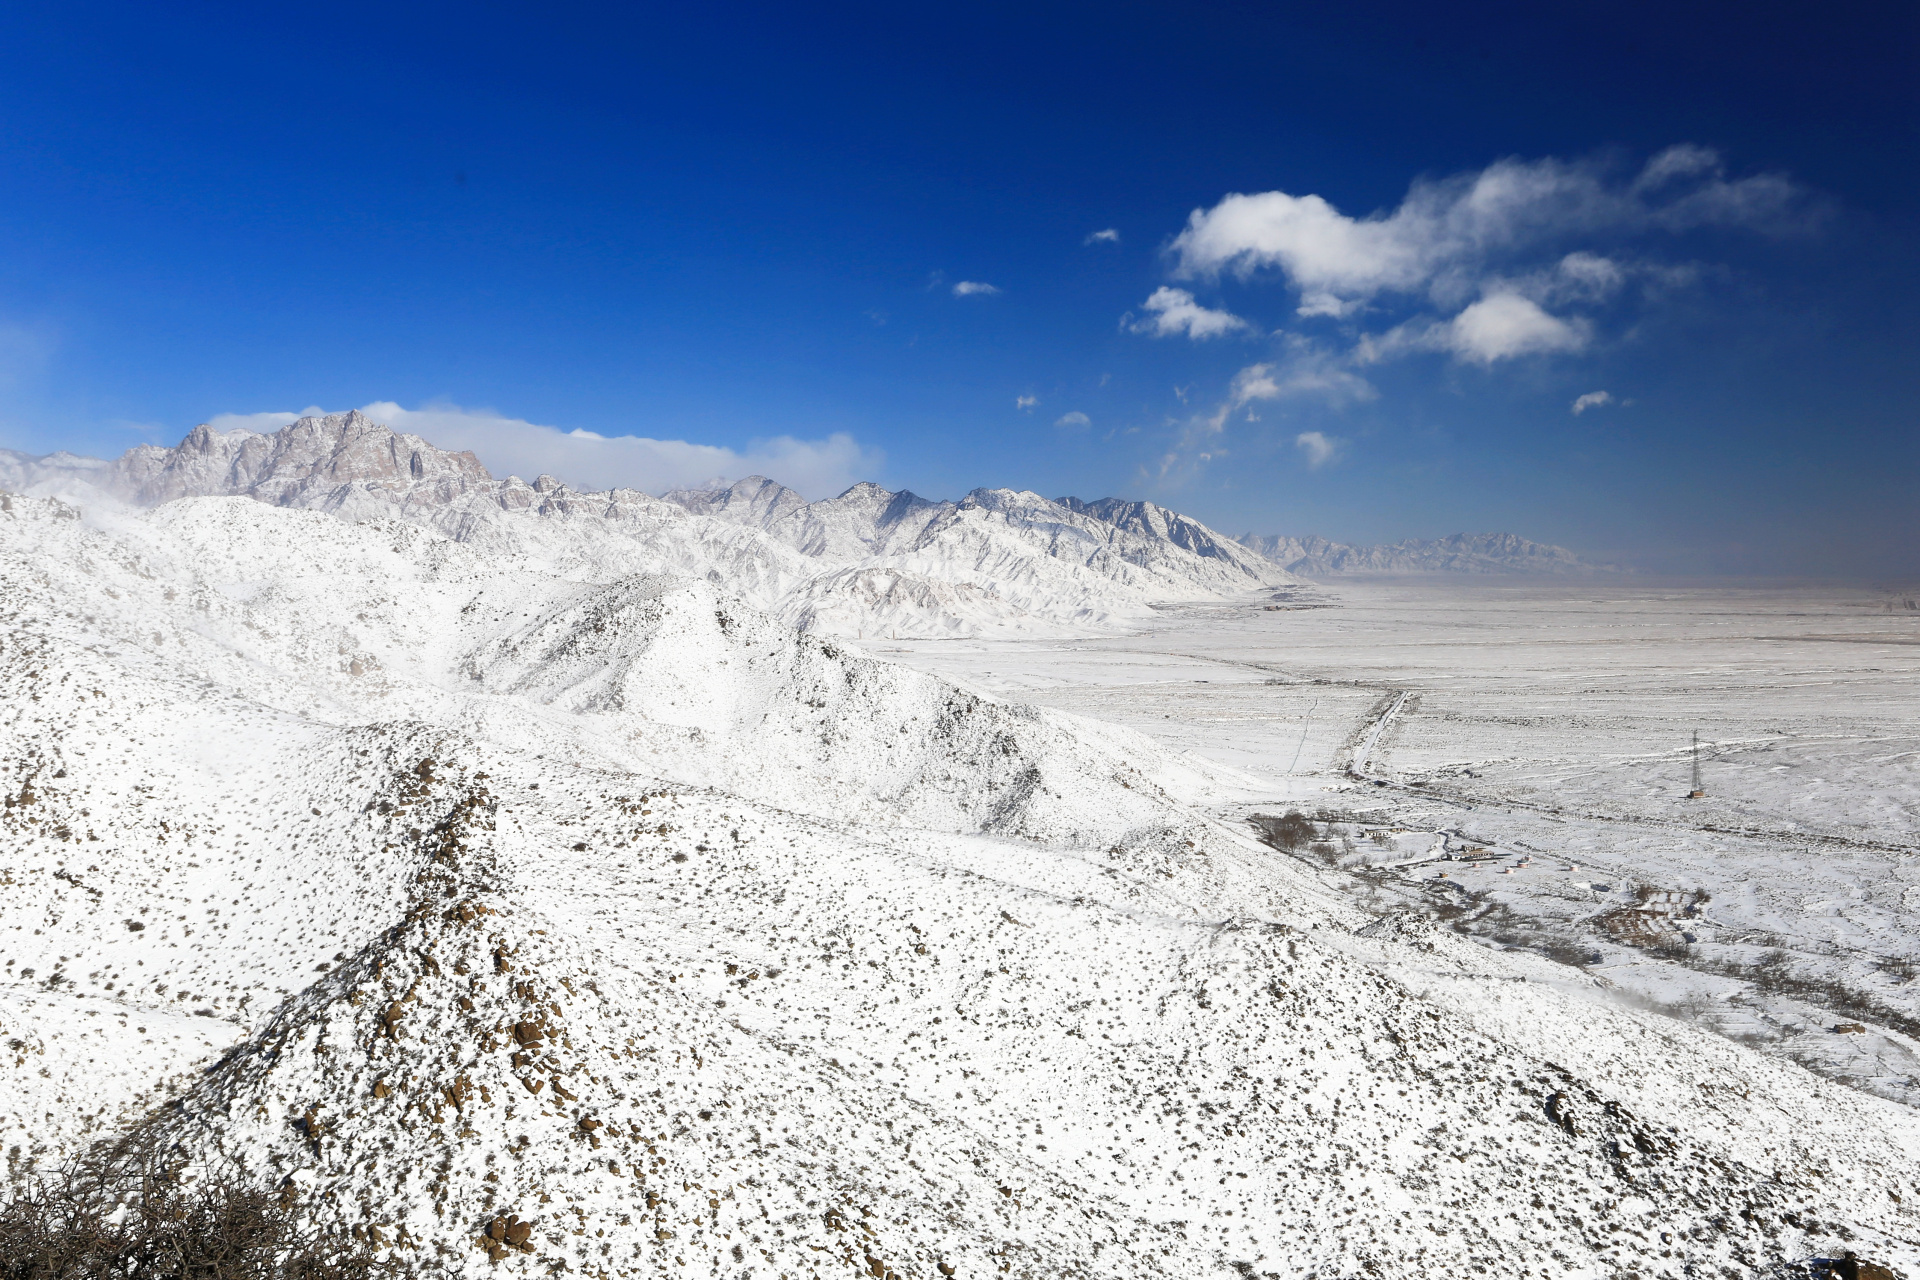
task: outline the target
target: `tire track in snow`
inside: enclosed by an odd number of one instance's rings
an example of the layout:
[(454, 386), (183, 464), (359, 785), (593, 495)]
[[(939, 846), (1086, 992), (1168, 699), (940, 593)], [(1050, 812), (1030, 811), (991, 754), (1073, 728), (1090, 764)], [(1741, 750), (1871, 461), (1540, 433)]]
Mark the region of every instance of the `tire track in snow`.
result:
[(1393, 691), (1392, 699), (1362, 727), (1347, 767), (1347, 772), (1352, 776), (1365, 779), (1371, 778), (1367, 768), (1369, 758), (1384, 733), (1413, 696), (1410, 690)]

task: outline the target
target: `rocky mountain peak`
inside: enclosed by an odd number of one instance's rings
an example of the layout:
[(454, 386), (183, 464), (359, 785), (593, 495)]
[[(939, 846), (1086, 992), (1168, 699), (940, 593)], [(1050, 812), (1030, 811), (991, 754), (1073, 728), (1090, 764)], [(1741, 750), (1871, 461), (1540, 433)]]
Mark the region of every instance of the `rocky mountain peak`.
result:
[(1164, 540), (1200, 556), (1238, 562), (1246, 558), (1246, 549), (1197, 521), (1148, 501), (1107, 497), (1087, 503), (1073, 497), (1057, 499), (1062, 506), (1116, 527), (1152, 538)]
[(673, 490), (662, 495), (662, 499), (695, 514), (711, 515), (736, 523), (763, 526), (772, 520), (806, 507), (806, 501), (800, 494), (764, 476), (752, 475), (722, 487)]
[(243, 430), (221, 433), (202, 423), (173, 450), (147, 446), (130, 451), (114, 463), (106, 487), (144, 506), (190, 496), (244, 495), (281, 505), (312, 505), (315, 494), (361, 484), (402, 493), (427, 484), (451, 493), (492, 482), (492, 477), (471, 451), (444, 451), (415, 435), (397, 433), (356, 411), (303, 418), (270, 435)]

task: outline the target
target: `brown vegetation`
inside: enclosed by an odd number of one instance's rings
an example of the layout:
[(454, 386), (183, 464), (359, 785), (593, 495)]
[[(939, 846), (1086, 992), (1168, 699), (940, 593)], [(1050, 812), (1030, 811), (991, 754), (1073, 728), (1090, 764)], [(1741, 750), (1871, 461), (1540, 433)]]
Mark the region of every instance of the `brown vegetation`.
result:
[(0, 1193), (0, 1280), (363, 1280), (399, 1273), (353, 1240), (311, 1227), (294, 1198), (223, 1178), (198, 1178), (147, 1160), (136, 1164), (95, 1158), (48, 1180)]

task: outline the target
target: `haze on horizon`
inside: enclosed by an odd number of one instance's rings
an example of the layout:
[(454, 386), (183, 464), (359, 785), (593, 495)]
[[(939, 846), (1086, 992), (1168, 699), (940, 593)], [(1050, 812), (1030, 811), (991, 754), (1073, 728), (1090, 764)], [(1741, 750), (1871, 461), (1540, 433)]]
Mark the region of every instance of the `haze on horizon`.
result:
[(286, 12), (27, 4), (1, 44), (0, 447), (111, 456), (140, 441), (174, 445), (196, 422), (271, 431), (307, 408), (354, 408), (507, 472), (654, 490), (762, 471), (816, 499), (863, 478), (941, 498), (981, 486), (1151, 498), (1224, 530), (1323, 535), (1360, 544), (1495, 528), (1658, 571), (1900, 577), (1919, 573), (1914, 292), (1920, 281), (1915, 12), (1868, 4), (1758, 11), (1733, 30), (1716, 7), (1647, 5), (1556, 13), (1485, 4), (1466, 15), (1375, 3), (1327, 16), (1240, 6), (988, 7), (948, 16), (845, 6), (826, 16), (752, 5), (697, 13), (577, 5), (483, 15), (441, 6)]

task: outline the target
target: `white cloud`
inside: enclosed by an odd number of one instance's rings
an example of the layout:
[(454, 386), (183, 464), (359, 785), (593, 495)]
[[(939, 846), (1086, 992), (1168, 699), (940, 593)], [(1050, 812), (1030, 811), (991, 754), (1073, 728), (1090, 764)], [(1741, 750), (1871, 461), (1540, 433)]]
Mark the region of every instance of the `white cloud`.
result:
[[(1348, 348), (1342, 354), (1297, 347), (1286, 357), (1294, 371), (1274, 384), (1346, 397), (1372, 393), (1353, 369), (1417, 352), (1440, 352), (1483, 367), (1531, 356), (1578, 353), (1593, 345), (1603, 305), (1614, 315), (1630, 304), (1646, 306), (1698, 281), (1711, 269), (1695, 262), (1663, 263), (1621, 242), (1710, 226), (1776, 234), (1813, 229), (1826, 211), (1812, 194), (1778, 174), (1730, 178), (1718, 152), (1685, 143), (1654, 155), (1635, 174), (1603, 160), (1501, 160), (1479, 171), (1413, 182), (1399, 206), (1362, 217), (1347, 216), (1321, 195), (1278, 191), (1227, 195), (1211, 208), (1196, 209), (1169, 247), (1175, 278), (1211, 280), (1228, 273), (1244, 279), (1273, 272), (1295, 291), (1297, 317), (1336, 322)], [(1163, 287), (1148, 301), (1146, 317), (1122, 321), (1136, 332), (1203, 338), (1253, 326), (1239, 317), (1201, 307), (1186, 289)]]
[(1693, 144), (1683, 143), (1670, 146), (1649, 160), (1633, 183), (1633, 189), (1640, 193), (1653, 192), (1677, 179), (1716, 174), (1723, 168), (1718, 153), (1711, 149)]
[(1258, 363), (1239, 370), (1232, 381), (1227, 400), (1215, 414), (1221, 423), (1229, 413), (1254, 401), (1317, 397), (1337, 404), (1370, 400), (1378, 394), (1372, 385), (1346, 367), (1345, 359), (1296, 335), (1287, 335), (1282, 356), (1278, 361)]
[(1330, 293), (1318, 292), (1303, 295), (1295, 313), (1303, 317), (1324, 316), (1334, 318), (1342, 318), (1360, 311), (1365, 304), (1357, 300), (1345, 301)]
[(1336, 437), (1330, 437), (1319, 431), (1307, 431), (1296, 435), (1294, 442), (1304, 455), (1309, 469), (1317, 470), (1322, 466), (1337, 460), (1342, 454), (1345, 441)]
[(1086, 245), (1090, 245), (1106, 243), (1115, 244), (1119, 243), (1121, 237), (1117, 229), (1109, 228), (1096, 231), (1088, 235), (1083, 242)]
[(1388, 287), (1411, 287), (1423, 279), (1427, 251), (1408, 228), (1384, 219), (1361, 221), (1346, 217), (1319, 195), (1296, 196), (1277, 191), (1251, 195), (1229, 194), (1210, 210), (1193, 210), (1187, 227), (1171, 244), (1181, 276), (1211, 277), (1227, 269), (1246, 276), (1258, 268), (1278, 266), (1303, 290), (1331, 297), (1369, 294)]
[(951, 291), (955, 297), (961, 297), (977, 295), (997, 295), (1003, 291), (990, 283), (963, 280), (954, 284)]
[(1438, 331), (1443, 334), (1447, 348), (1460, 358), (1485, 365), (1522, 355), (1578, 351), (1585, 347), (1590, 337), (1584, 321), (1562, 319), (1549, 314), (1531, 300), (1509, 292), (1486, 297), (1466, 308)]
[(1303, 313), (1321, 316), (1386, 293), (1427, 294), (1442, 305), (1478, 292), (1493, 264), (1569, 238), (1603, 232), (1675, 231), (1714, 224), (1777, 232), (1806, 226), (1815, 213), (1803, 189), (1775, 174), (1729, 180), (1716, 152), (1683, 144), (1654, 156), (1634, 178), (1620, 182), (1601, 162), (1507, 159), (1476, 172), (1414, 183), (1398, 208), (1357, 218), (1342, 213), (1322, 196), (1272, 192), (1228, 195), (1210, 209), (1196, 209), (1170, 247), (1179, 277), (1211, 278), (1225, 271), (1243, 276), (1275, 268), (1301, 293)]
[(1579, 352), (1591, 342), (1592, 326), (1582, 318), (1563, 319), (1550, 314), (1530, 298), (1504, 290), (1478, 300), (1446, 322), (1423, 316), (1406, 322), (1382, 334), (1361, 336), (1350, 357), (1357, 364), (1370, 364), (1420, 351), (1444, 352), (1461, 361), (1490, 366), (1497, 361), (1531, 355)]
[[(783, 436), (751, 441), (745, 449), (628, 435), (606, 436), (583, 430), (567, 430), (444, 403), (409, 410), (393, 402), (375, 402), (360, 409), (369, 417), (400, 432), (418, 435), (442, 449), (471, 449), (496, 477), (514, 474), (530, 479), (545, 471), (580, 489), (634, 488), (653, 493), (764, 474), (812, 498), (832, 496), (877, 473), (884, 455), (861, 447), (849, 434), (837, 433), (812, 441)], [(268, 433), (322, 409), (312, 407), (302, 413), (219, 414), (208, 423), (220, 432), (242, 429)]]
[(1197, 341), (1250, 328), (1246, 321), (1224, 310), (1210, 309), (1198, 303), (1192, 294), (1183, 289), (1161, 286), (1142, 305), (1151, 314), (1127, 325), (1133, 332), (1162, 337), (1182, 333)]
[(1556, 275), (1568, 290), (1594, 298), (1603, 298), (1616, 292), (1624, 282), (1626, 273), (1619, 263), (1605, 257), (1585, 251), (1575, 251), (1564, 256), (1556, 266)]
[(1063, 415), (1053, 424), (1058, 427), (1082, 427), (1090, 425), (1090, 418), (1083, 412), (1076, 410)]
[(226, 413), (213, 416), (206, 423), (217, 433), (226, 434), (236, 430), (244, 430), (259, 434), (271, 434), (303, 417), (324, 415), (327, 411), (318, 406), (311, 406), (299, 412), (265, 412), (249, 414)]
[(1038, 397), (1031, 395), (1016, 396), (1016, 409), (1023, 411), (1029, 411), (1038, 404)]
[(1572, 414), (1577, 416), (1592, 408), (1597, 408), (1614, 403), (1614, 397), (1606, 389), (1593, 392), (1585, 393), (1576, 398), (1571, 407)]

